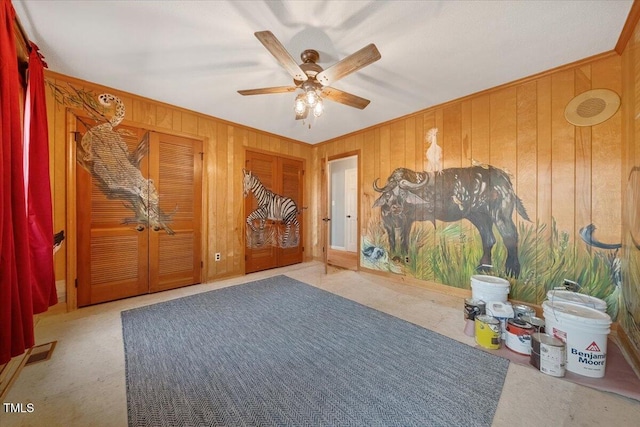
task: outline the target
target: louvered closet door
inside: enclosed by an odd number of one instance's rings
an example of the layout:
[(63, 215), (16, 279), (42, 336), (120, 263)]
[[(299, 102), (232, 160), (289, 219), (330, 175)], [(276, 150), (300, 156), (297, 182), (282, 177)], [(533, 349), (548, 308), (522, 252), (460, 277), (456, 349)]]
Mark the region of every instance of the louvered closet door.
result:
[(201, 235), (200, 231), (201, 215), (201, 182), (202, 162), (201, 157), (202, 141), (152, 132), (150, 142), (150, 164), (149, 175), (158, 191), (161, 210), (172, 217), (169, 226), (175, 234), (168, 234), (165, 230), (152, 228), (149, 233), (150, 282), (149, 286), (151, 293), (201, 282)]
[[(117, 133), (127, 146), (127, 150), (113, 151), (117, 144), (107, 144), (99, 162), (94, 160), (93, 165), (114, 172), (107, 174), (112, 182), (105, 184), (95, 169), (94, 176), (79, 164), (77, 168), (77, 192), (78, 268), (78, 305), (83, 306), (199, 283), (201, 279), (201, 203), (202, 141), (149, 132), (120, 125)], [(169, 232), (148, 220), (148, 212), (141, 201), (153, 199), (153, 193), (146, 184), (147, 177), (151, 179), (157, 195), (159, 207)], [(78, 119), (77, 130), (82, 137), (91, 126), (88, 120)], [(139, 174), (130, 168), (139, 159)], [(144, 188), (136, 185), (145, 182)]]
[[(245, 267), (245, 272), (249, 273), (302, 262), (303, 256), (302, 228), (303, 224), (303, 211), (297, 215), (299, 226), (298, 230), (292, 225), (285, 241), (296, 238), (297, 232), (297, 245), (290, 247), (281, 247), (280, 243), (286, 232), (286, 225), (279, 221), (265, 220), (263, 229), (260, 229), (261, 225), (259, 220), (252, 221), (258, 232), (252, 232), (246, 224)], [(299, 210), (302, 210), (303, 196), (303, 160), (285, 158), (263, 153), (246, 151), (246, 169), (259, 179), (266, 189), (273, 193), (290, 198), (295, 202)], [(245, 218), (257, 209), (258, 201), (252, 193), (245, 200)]]
[[(304, 210), (302, 205), (303, 201), (303, 189), (302, 185), (303, 179), (303, 162), (299, 160), (284, 158), (280, 158), (278, 166), (279, 178), (281, 185), (281, 194), (292, 199), (296, 203), (299, 212), (297, 218), (299, 224), (298, 239), (298, 245), (291, 247), (286, 247), (280, 248), (278, 266), (280, 267), (294, 264), (302, 262), (303, 258), (303, 247), (302, 243), (303, 229), (302, 231)], [(284, 234), (285, 225), (279, 223), (280, 235)], [(295, 232), (294, 227), (291, 227), (289, 239), (292, 239)]]
[[(260, 230), (261, 223), (257, 220), (253, 222), (255, 227), (259, 229), (258, 233), (247, 230), (247, 243), (245, 249), (245, 272), (249, 273), (274, 268), (278, 266), (278, 249), (275, 244), (275, 232), (277, 231), (272, 221), (268, 221), (264, 224), (264, 228)], [(259, 179), (262, 184), (270, 191), (276, 191), (277, 161), (277, 157), (261, 153), (251, 152), (246, 152), (246, 169)], [(253, 194), (249, 194), (245, 199), (245, 218), (258, 207), (258, 203)]]
[[(145, 227), (136, 228), (136, 224), (126, 223), (126, 219), (134, 216), (133, 212), (121, 198), (107, 197), (117, 194), (117, 174), (112, 174), (113, 179), (105, 184), (95, 178), (79, 164), (76, 169), (77, 178), (77, 267), (78, 306), (84, 306), (142, 294), (148, 292), (149, 263), (148, 254), (149, 230)], [(120, 126), (119, 129), (127, 131), (118, 133), (128, 147), (129, 153), (134, 153), (140, 142), (145, 140), (145, 134), (142, 130)], [(93, 124), (89, 119), (77, 118), (77, 130), (82, 137)], [(118, 147), (114, 144), (105, 144), (104, 160), (103, 164), (110, 165), (107, 154), (114, 154), (111, 166), (124, 158), (105, 150)], [(147, 157), (143, 157), (139, 166), (143, 176), (147, 176), (148, 162)], [(110, 184), (111, 190), (105, 187)]]

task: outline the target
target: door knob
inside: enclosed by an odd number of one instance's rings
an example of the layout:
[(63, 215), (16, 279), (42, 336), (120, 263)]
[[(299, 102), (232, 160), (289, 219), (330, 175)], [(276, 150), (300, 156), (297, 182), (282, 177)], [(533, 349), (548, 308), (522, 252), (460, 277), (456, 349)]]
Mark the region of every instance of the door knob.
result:
[(327, 222), (331, 221), (330, 220), (330, 218), (326, 218), (326, 217), (322, 219), (322, 221)]
[(348, 215), (345, 217), (350, 218), (351, 218), (351, 215)]
[(141, 225), (138, 225), (136, 228), (137, 231), (140, 232), (145, 230), (145, 227)]
[(158, 231), (161, 229), (159, 226), (155, 226), (154, 225), (153, 230), (157, 232)]

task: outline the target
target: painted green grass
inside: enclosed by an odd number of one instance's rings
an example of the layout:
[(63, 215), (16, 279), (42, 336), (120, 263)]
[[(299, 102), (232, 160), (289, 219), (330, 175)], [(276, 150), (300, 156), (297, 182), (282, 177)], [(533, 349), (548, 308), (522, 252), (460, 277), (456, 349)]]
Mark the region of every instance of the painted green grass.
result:
[[(481, 274), (490, 274), (509, 279), (511, 285), (510, 298), (540, 305), (549, 290), (563, 285), (565, 278), (576, 282), (581, 286), (579, 291), (608, 301), (609, 313), (615, 319), (618, 309), (619, 292), (612, 279), (612, 267), (617, 260), (615, 252), (590, 248), (580, 240), (572, 241), (568, 233), (559, 230), (553, 220), (550, 228), (547, 224), (519, 222), (519, 256), (521, 271), (518, 279), (508, 278), (504, 266), (507, 254), (499, 233), (495, 231), (497, 241), (492, 252), (492, 270)], [(482, 255), (480, 237), (474, 228), (464, 227), (462, 222), (439, 224), (435, 229), (432, 223), (423, 222), (414, 224), (410, 237), (409, 248), (409, 261), (404, 267), (405, 274), (423, 280), (433, 281), (459, 288), (470, 289), (470, 276), (478, 274), (477, 265)], [(372, 228), (370, 223), (371, 236), (367, 240), (388, 251), (388, 239), (381, 225)], [(399, 258), (399, 254), (391, 253), (389, 259)], [(475, 235), (467, 236), (471, 231)]]

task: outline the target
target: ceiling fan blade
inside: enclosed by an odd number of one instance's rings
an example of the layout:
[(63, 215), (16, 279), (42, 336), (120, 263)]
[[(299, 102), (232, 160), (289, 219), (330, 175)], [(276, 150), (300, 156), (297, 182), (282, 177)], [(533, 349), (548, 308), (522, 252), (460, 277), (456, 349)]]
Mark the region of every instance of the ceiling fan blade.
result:
[(255, 95), (266, 94), (283, 93), (296, 91), (297, 87), (293, 86), (280, 86), (278, 87), (273, 87), (261, 88), (245, 90), (238, 90), (238, 93), (242, 95)]
[(269, 31), (262, 31), (254, 33), (254, 34), (265, 47), (296, 81), (306, 81), (308, 78), (305, 72), (300, 67), (289, 53), (275, 36)]
[(369, 44), (369, 45), (350, 55), (316, 75), (316, 79), (325, 87), (344, 77), (380, 59), (381, 55), (374, 44)]
[(363, 109), (371, 102), (368, 100), (349, 93), (333, 88), (325, 87), (322, 92), (322, 96), (330, 100), (349, 106), (360, 109)]

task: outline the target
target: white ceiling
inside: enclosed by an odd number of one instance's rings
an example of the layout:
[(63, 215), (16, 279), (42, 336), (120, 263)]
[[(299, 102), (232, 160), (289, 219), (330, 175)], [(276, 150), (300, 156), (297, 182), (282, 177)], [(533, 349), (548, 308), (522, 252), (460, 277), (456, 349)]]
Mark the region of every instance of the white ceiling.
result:
[[(613, 49), (619, 37), (633, 0), (579, 1), (195, 1), (65, 1), (13, 0), (14, 8), (29, 37), (38, 45), (52, 71), (94, 82), (304, 142), (317, 143), (476, 92)], [(320, 51), (320, 64), (324, 69), (370, 43), (375, 43), (383, 58), (335, 83), (332, 87), (372, 100), (367, 109), (361, 110), (326, 101), (324, 115), (304, 125), (293, 118), (294, 93), (242, 96), (236, 90), (291, 85), (292, 79), (252, 33), (270, 29), (296, 60), (305, 48)]]

